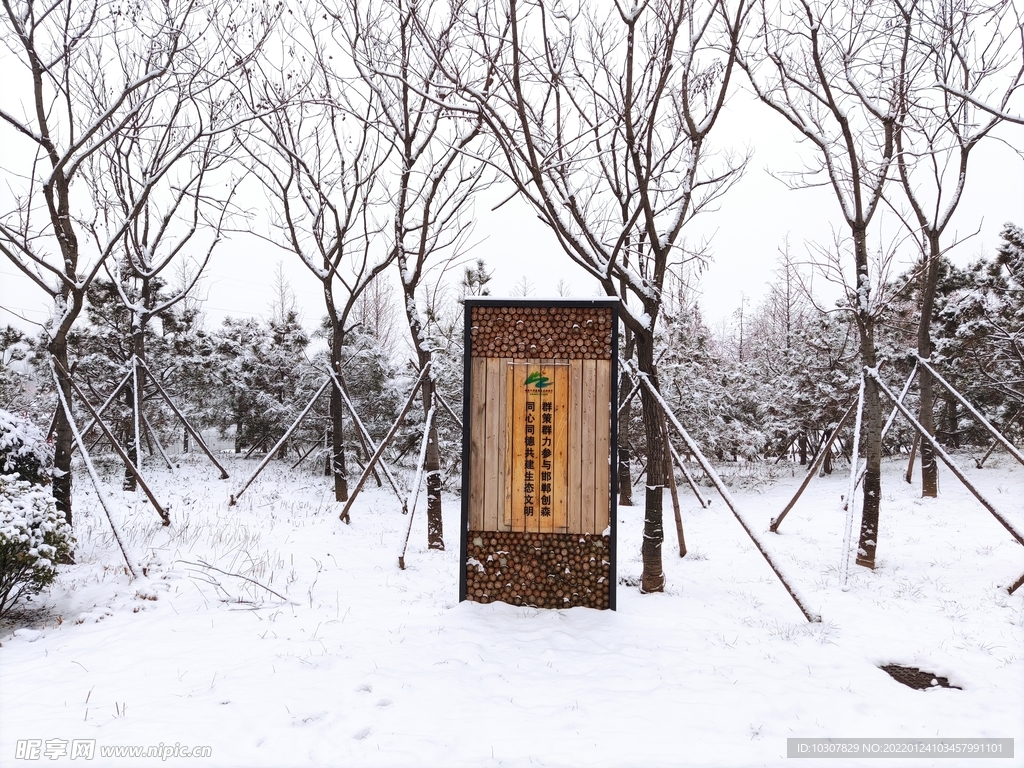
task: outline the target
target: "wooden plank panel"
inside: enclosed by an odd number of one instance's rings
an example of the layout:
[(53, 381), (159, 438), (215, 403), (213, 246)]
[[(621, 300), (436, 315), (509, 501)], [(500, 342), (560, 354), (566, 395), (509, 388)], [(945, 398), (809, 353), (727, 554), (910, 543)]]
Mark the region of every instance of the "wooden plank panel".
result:
[(510, 439), (505, 426), (507, 418), (506, 412), (511, 407), (507, 400), (508, 359), (500, 358), (496, 361), (497, 373), (498, 412), (496, 418), (498, 457), (498, 474), (494, 515), (494, 526), (491, 530), (505, 530), (504, 511), (506, 507), (506, 498), (508, 494), (508, 472), (512, 458), (508, 450)]
[(595, 533), (601, 534), (609, 525), (610, 495), (610, 446), (611, 364), (610, 360), (596, 360), (595, 413), (595, 429), (596, 433), (595, 452)]
[(512, 531), (513, 507), (513, 485), (511, 472), (515, 460), (512, 430), (508, 428), (508, 415), (514, 407), (513, 395), (514, 391), (514, 378), (511, 374), (513, 360), (504, 357), (501, 361), (501, 388), (504, 393), (504, 402), (505, 414), (502, 419), (503, 429), (503, 462), (504, 472), (499, 499), (500, 510), (498, 518), (498, 529), (504, 531)]
[(554, 429), (554, 413), (556, 398), (555, 388), (556, 384), (553, 361), (549, 359), (539, 361), (538, 370), (540, 374), (548, 379), (549, 383), (543, 394), (539, 399), (539, 429), (540, 435), (537, 466), (538, 530), (543, 533), (551, 533), (555, 531), (554, 518), (554, 506), (553, 469), (555, 460)]
[(485, 474), (486, 406), (486, 369), (485, 360), (481, 358), (474, 358), (471, 363), (470, 412), (470, 452), (469, 525), (470, 530), (481, 530), (483, 525)]
[(596, 436), (595, 424), (596, 410), (595, 406), (596, 388), (596, 359), (583, 360), (582, 392), (581, 390), (582, 406), (581, 432), (582, 458), (581, 483), (582, 488), (581, 517), (583, 532), (596, 533), (595, 504), (596, 480), (596, 466), (595, 462)]
[(568, 429), (568, 477), (567, 500), (567, 524), (569, 533), (584, 533), (582, 525), (582, 445), (581, 441), (582, 429), (582, 382), (583, 360), (571, 360), (569, 368)]
[(554, 386), (555, 404), (554, 424), (555, 444), (554, 471), (553, 483), (554, 487), (553, 524), (554, 531), (561, 533), (567, 532), (568, 453), (568, 413), (569, 391), (569, 367), (563, 363), (555, 367), (555, 382)]
[(506, 366), (507, 372), (506, 392), (510, 407), (506, 430), (509, 436), (510, 446), (510, 468), (509, 498), (512, 530), (522, 532), (526, 530), (528, 521), (525, 516), (525, 498), (524, 493), (525, 471), (525, 434), (526, 400), (522, 384), (528, 374), (528, 365), (512, 360), (510, 365)]
[(503, 471), (503, 464), (500, 460), (503, 426), (500, 416), (503, 393), (499, 389), (501, 360), (494, 358), (487, 358), (485, 363), (486, 369), (486, 427), (484, 456), (485, 476), (483, 515), (483, 530), (496, 530), (499, 481)]

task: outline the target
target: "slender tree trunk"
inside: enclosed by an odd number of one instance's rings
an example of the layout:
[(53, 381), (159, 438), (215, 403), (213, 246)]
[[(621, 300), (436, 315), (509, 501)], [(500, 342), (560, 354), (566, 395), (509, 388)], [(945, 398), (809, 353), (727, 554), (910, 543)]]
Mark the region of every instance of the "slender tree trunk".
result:
[[(141, 420), (145, 370), (137, 361), (145, 359), (145, 319), (138, 321), (132, 335), (133, 357), (131, 361), (134, 371), (132, 382), (126, 389), (127, 404), (130, 415), (129, 421), (130, 429), (127, 441), (127, 453), (131, 462), (136, 468), (140, 468), (141, 447), (138, 439), (144, 429)], [(126, 467), (123, 482), (123, 490), (131, 492), (137, 491), (137, 482), (134, 474)], [(144, 290), (143, 300), (144, 302), (149, 291)]]
[[(54, 436), (54, 467), (52, 481), (52, 493), (56, 502), (56, 510), (62, 514), (69, 525), (73, 523), (72, 506), (72, 481), (71, 464), (74, 438), (70, 423), (63, 408), (59, 404), (56, 413)], [(57, 379), (65, 401), (70, 405), (72, 394), (70, 379), (62, 372), (72, 370), (68, 360), (66, 333), (58, 333), (50, 343), (48, 349), (54, 360), (59, 364), (57, 368)]]
[[(665, 577), (663, 570), (662, 551), (664, 538), (663, 515), (663, 492), (667, 483), (665, 447), (664, 417), (659, 404), (645, 387), (640, 392), (648, 457), (645, 502), (645, 514), (642, 549), (643, 570), (641, 582), (641, 591), (647, 593), (664, 591)], [(636, 335), (638, 366), (641, 372), (647, 374), (654, 388), (659, 390), (654, 360), (654, 345), (653, 332)]]
[[(431, 549), (444, 550), (442, 510), (439, 435), (437, 425), (438, 420), (435, 416), (430, 425), (424, 467), (427, 489), (427, 521), (428, 547)], [(424, 379), (421, 390), (424, 413), (429, 413), (431, 408), (435, 407), (433, 370)], [(425, 357), (421, 355), (421, 368), (429, 359), (429, 352)]]
[[(619, 506), (633, 506), (631, 469), (630, 465), (631, 457), (630, 453), (628, 428), (629, 422), (628, 414), (631, 409), (627, 408), (620, 419), (617, 440), (618, 465), (617, 470), (618, 474)], [(620, 377), (619, 396), (619, 407), (622, 406), (629, 394), (630, 380), (627, 374), (623, 373)]]
[[(344, 445), (343, 403), (341, 394), (336, 385), (332, 386), (330, 400), (331, 436), (331, 466), (334, 479), (335, 501), (340, 502), (347, 501), (349, 496)], [(343, 340), (341, 328), (336, 326), (333, 330), (330, 363), (336, 375), (340, 377)]]
[(806, 466), (807, 462), (807, 450), (808, 446), (807, 435), (805, 432), (801, 432), (798, 438), (798, 447), (801, 466)]
[[(877, 544), (881, 488), (882, 426), (882, 411), (879, 389), (873, 378), (867, 377), (865, 382), (864, 419), (863, 441), (866, 458), (860, 537), (856, 563), (874, 569)], [(862, 367), (877, 368), (874, 319), (868, 305), (869, 291), (868, 255), (865, 228), (854, 232), (858, 291), (857, 324), (860, 337), (860, 354)], [(858, 457), (852, 456), (851, 461), (856, 462)]]
[[(921, 357), (929, 358), (932, 352), (930, 329), (938, 280), (941, 253), (938, 234), (930, 231), (928, 239), (928, 263), (922, 274), (921, 305), (921, 313), (918, 331), (918, 353)], [(918, 373), (920, 391), (919, 420), (922, 426), (931, 436), (935, 435), (934, 408), (934, 382), (931, 374), (926, 368), (920, 367)], [(921, 461), (921, 497), (938, 497), (938, 475), (937, 462), (933, 447), (929, 441), (923, 439), (920, 443)]]

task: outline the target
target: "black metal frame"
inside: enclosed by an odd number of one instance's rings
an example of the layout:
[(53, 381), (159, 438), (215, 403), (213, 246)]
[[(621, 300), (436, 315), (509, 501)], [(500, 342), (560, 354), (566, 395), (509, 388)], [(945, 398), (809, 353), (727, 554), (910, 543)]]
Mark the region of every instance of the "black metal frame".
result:
[(618, 476), (617, 472), (619, 359), (619, 301), (615, 299), (577, 299), (517, 300), (486, 297), (488, 298), (467, 298), (464, 302), (464, 337), (462, 470), (459, 593), (460, 602), (466, 600), (467, 592), (466, 564), (468, 552), (470, 444), (469, 435), (471, 421), (470, 404), (472, 361), (472, 308), (478, 306), (545, 308), (609, 308), (612, 312), (610, 427), (609, 497), (609, 519), (610, 523), (609, 552), (610, 567), (609, 608), (616, 611), (617, 518)]

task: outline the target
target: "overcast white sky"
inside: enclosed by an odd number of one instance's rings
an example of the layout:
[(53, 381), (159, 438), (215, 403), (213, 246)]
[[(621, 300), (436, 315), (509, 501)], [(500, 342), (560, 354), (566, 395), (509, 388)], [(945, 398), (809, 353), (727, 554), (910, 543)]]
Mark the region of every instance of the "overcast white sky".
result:
[[(827, 188), (792, 191), (768, 173), (797, 169), (803, 149), (788, 124), (744, 93), (735, 94), (714, 137), (717, 146), (750, 147), (755, 151), (746, 175), (721, 202), (720, 210), (695, 221), (687, 237), (693, 242), (708, 238), (714, 258), (698, 283), (705, 318), (712, 327), (731, 316), (745, 294), (754, 305), (763, 294), (777, 264), (778, 250), (788, 234), (792, 252), (798, 259), (807, 256), (806, 241), (832, 242), (832, 227), (841, 227), (837, 203)], [(493, 213), (490, 208), (508, 195), (492, 190), (478, 200), (476, 210), (478, 222), (468, 259), (483, 258), (493, 273), (492, 296), (509, 295), (525, 275), (532, 285), (534, 298), (555, 297), (559, 279), (571, 284), (573, 297), (595, 296), (595, 286), (561, 252), (553, 237), (524, 204), (514, 200)], [(256, 316), (267, 312), (277, 263), (282, 261), (308, 327), (313, 327), (324, 312), (318, 284), (297, 260), (252, 237), (236, 234), (216, 252), (198, 292), (207, 299), (205, 307), (209, 325), (218, 324), (225, 315)], [(993, 253), (1000, 229), (1007, 220), (1024, 225), (1024, 161), (1010, 145), (1024, 146), (1024, 126), (1005, 125), (973, 154), (965, 197), (946, 238), (980, 229), (980, 233), (952, 251), (950, 256), (961, 265), (981, 253)], [(26, 329), (33, 327), (12, 313), (37, 322), (46, 318), (46, 300), (40, 291), (18, 275), (10, 263), (0, 258), (0, 325), (11, 323)], [(461, 267), (452, 270), (450, 279), (456, 284), (462, 275)], [(914, 257), (908, 247), (905, 258)]]

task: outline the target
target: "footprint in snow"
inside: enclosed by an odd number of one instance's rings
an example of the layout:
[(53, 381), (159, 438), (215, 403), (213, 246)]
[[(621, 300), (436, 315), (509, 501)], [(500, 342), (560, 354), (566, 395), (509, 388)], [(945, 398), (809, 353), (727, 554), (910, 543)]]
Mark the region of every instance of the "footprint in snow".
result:
[(353, 735), (353, 738), (357, 740), (363, 740), (371, 733), (372, 727), (367, 727), (360, 730)]
[(376, 707), (385, 707), (390, 706), (393, 702), (389, 698), (383, 698), (376, 702)]

